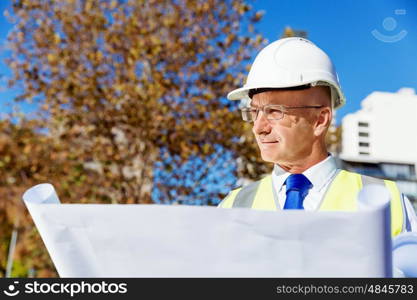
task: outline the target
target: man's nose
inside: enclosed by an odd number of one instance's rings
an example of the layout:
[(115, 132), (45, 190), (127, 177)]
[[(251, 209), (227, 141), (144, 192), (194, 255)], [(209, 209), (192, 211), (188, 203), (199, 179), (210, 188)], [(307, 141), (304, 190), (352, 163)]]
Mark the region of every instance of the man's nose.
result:
[(271, 129), (272, 128), (270, 123), (266, 117), (262, 110), (261, 109), (258, 113), (256, 120), (254, 122), (253, 130), (255, 134), (270, 133)]

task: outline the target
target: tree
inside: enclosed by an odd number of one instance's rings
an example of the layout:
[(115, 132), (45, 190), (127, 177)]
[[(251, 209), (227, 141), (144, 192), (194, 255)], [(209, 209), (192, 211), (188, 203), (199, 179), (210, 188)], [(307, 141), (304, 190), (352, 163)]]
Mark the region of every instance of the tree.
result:
[[(14, 13), (17, 18), (16, 30), (9, 36), (14, 54), (9, 63), (14, 72), (13, 84), (21, 84), (25, 91), (18, 99), (40, 102), (45, 113), (45, 127), (71, 151), (83, 166), (95, 170), (98, 175), (94, 182), (101, 187), (98, 197), (111, 196), (112, 201), (119, 203), (150, 202), (153, 183), (154, 162), (167, 160), (161, 156), (161, 149), (166, 149), (167, 156), (180, 158), (181, 164), (191, 157), (202, 157), (213, 153), (215, 144), (230, 149), (240, 130), (239, 116), (229, 113), (236, 110), (236, 103), (222, 101), (226, 93), (242, 82), (243, 62), (249, 58), (252, 50), (262, 42), (262, 37), (250, 38), (242, 33), (241, 19), (250, 14), (250, 7), (241, 1), (57, 1), (37, 0), (33, 1), (14, 1)], [(252, 21), (260, 18), (256, 13), (251, 15)]]
[(0, 121), (0, 200), (0, 236), (1, 240), (0, 259), (0, 276), (5, 276), (12, 231), (15, 230), (19, 241), (14, 252), (13, 276), (27, 276), (29, 269), (34, 268), (39, 270), (38, 275), (43, 277), (54, 275), (52, 264), (24, 206), (21, 197), (26, 188), (40, 182), (46, 181), (50, 178), (60, 177), (67, 172), (70, 162), (64, 155), (59, 152), (60, 146), (52, 142), (49, 137), (35, 132), (39, 125), (38, 120), (20, 120), (16, 124), (7, 119)]
[(284, 29), (283, 34), (282, 32), (281, 38), (290, 37), (300, 37), (307, 38), (307, 31), (301, 30), (297, 30), (293, 29), (289, 26), (286, 26)]
[[(238, 157), (250, 161), (259, 161), (259, 155), (255, 155), (256, 144), (252, 144), (237, 112), (238, 103), (225, 100), (226, 93), (242, 84), (246, 72), (245, 65), (256, 48), (263, 42), (263, 38), (254, 32), (253, 26), (262, 16), (242, 0), (177, 1), (43, 0), (15, 0), (9, 16), (16, 25), (8, 38), (12, 55), (7, 61), (13, 73), (9, 86), (18, 86), (22, 92), (15, 100), (32, 102), (38, 105), (40, 114), (35, 125), (26, 120), (16, 126), (8, 122), (6, 127), (32, 136), (23, 156), (21, 147), (26, 147), (8, 133), (8, 145), (17, 149), (6, 153), (16, 160), (27, 159), (27, 165), (15, 164), (0, 169), (5, 178), (15, 171), (18, 175), (13, 183), (16, 190), (13, 195), (9, 194), (0, 215), (20, 200), (21, 193), (32, 185), (45, 181), (51, 182), (64, 202), (83, 203), (151, 203), (153, 191), (160, 191), (169, 201), (179, 198), (190, 198), (204, 195), (206, 205), (216, 203), (225, 195), (220, 190), (211, 191), (211, 183), (197, 186), (184, 183), (195, 178), (196, 168), (183, 166), (198, 161), (202, 170), (197, 176), (199, 180), (215, 177), (219, 167), (233, 165)], [(23, 215), (18, 226), (21, 233), (17, 249), (31, 253), (21, 256), (21, 264), (27, 269), (34, 266), (46, 274), (52, 274), (53, 270), (45, 252), (36, 252), (43, 248), (24, 209), (20, 209), (15, 215)], [(176, 182), (160, 184), (155, 188), (155, 174), (165, 173), (175, 178)], [(6, 240), (10, 235), (14, 218), (8, 218), (4, 228)], [(241, 168), (238, 174), (250, 173), (250, 177), (258, 176), (258, 171)], [(10, 183), (1, 182), (3, 191), (10, 190)], [(24, 257), (33, 257), (37, 254), (36, 264)]]

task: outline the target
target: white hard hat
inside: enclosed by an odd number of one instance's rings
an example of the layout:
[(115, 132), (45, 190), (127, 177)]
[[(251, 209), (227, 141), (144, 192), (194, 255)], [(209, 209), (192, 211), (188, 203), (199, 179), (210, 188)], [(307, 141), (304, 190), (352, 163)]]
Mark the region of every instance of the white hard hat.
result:
[(291, 37), (278, 40), (268, 45), (258, 54), (253, 63), (249, 72), (246, 83), (243, 87), (232, 91), (226, 96), (230, 100), (237, 100), (248, 99), (249, 90), (261, 88), (287, 88), (308, 85), (314, 86), (319, 85), (325, 85), (331, 87), (332, 104), (335, 109), (341, 106), (345, 103), (345, 98), (343, 94), (339, 83), (338, 76), (332, 62), (326, 53), (310, 41), (304, 38), (296, 37)]

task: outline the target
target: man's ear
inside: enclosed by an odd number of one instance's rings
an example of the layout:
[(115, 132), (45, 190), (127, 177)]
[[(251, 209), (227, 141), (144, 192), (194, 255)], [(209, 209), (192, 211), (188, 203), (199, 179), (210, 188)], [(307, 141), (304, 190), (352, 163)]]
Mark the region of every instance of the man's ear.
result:
[(332, 115), (333, 117), (332, 111), (330, 107), (323, 107), (318, 114), (315, 124), (314, 132), (316, 136), (319, 136), (325, 134), (327, 130), (330, 126), (332, 119)]

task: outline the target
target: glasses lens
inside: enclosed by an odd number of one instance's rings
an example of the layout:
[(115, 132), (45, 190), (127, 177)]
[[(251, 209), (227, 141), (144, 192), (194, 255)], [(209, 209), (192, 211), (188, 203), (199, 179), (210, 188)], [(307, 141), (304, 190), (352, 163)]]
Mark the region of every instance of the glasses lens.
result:
[(241, 110), (242, 118), (244, 121), (249, 122), (253, 122), (255, 120), (256, 116), (256, 109), (248, 108), (242, 108)]
[(265, 106), (264, 109), (264, 111), (267, 117), (267, 119), (272, 120), (280, 120), (283, 116), (283, 111), (281, 107), (279, 106)]

